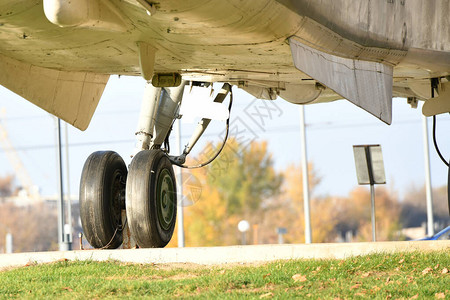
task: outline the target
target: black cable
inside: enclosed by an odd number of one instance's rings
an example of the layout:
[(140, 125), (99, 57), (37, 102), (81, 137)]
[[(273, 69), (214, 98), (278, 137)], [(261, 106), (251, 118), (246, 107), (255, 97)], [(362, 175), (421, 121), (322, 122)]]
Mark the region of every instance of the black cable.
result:
[[(449, 162), (446, 161), (439, 149), (436, 138), (436, 115), (433, 115), (433, 126), (432, 130), (433, 134), (433, 140), (434, 146), (438, 155), (447, 167), (449, 167)], [(434, 78), (432, 78), (431, 81), (431, 98), (434, 98), (434, 94), (435, 90), (438, 87), (439, 83), (438, 79)]]
[(433, 140), (435, 148), (439, 156), (446, 166), (449, 167), (449, 162), (446, 161), (439, 149), (438, 144), (437, 146), (436, 135), (436, 117), (434, 114), (433, 119)]
[(172, 163), (182, 168), (190, 169), (194, 169), (203, 167), (209, 164), (216, 159), (223, 149), (226, 144), (228, 138), (229, 132), (229, 125), (231, 113), (232, 103), (233, 105), (233, 99), (232, 86), (230, 86), (230, 99), (228, 107), (229, 115), (226, 121), (226, 133), (221, 146), (220, 148), (214, 156), (207, 161), (198, 165), (192, 166), (188, 166), (183, 164), (179, 164), (171, 160)]

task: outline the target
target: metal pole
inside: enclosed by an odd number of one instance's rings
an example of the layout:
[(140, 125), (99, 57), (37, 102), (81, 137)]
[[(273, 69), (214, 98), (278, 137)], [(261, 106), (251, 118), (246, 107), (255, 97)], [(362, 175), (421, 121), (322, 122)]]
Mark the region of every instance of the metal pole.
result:
[(13, 253), (13, 237), (11, 233), (9, 231), (6, 235), (6, 253), (9, 254)]
[(64, 228), (65, 220), (64, 216), (64, 212), (63, 179), (62, 161), (62, 157), (61, 126), (61, 122), (59, 118), (57, 120), (57, 139), (58, 143), (57, 148), (57, 152), (58, 160), (57, 158), (58, 168), (59, 192), (59, 198), (57, 203), (58, 213), (58, 242), (60, 251), (67, 251), (66, 243), (65, 245)]
[(372, 239), (374, 243), (376, 240), (376, 231), (375, 212), (375, 192), (374, 185), (372, 184), (370, 185), (371, 201), (371, 213), (372, 231)]
[[(178, 201), (178, 216), (177, 214), (178, 222), (178, 247), (185, 247), (184, 226), (184, 211), (183, 190), (183, 186), (182, 169), (179, 167), (176, 168), (177, 184), (177, 188), (178, 194), (181, 198)], [(176, 146), (179, 154), (182, 155), (181, 136), (181, 119), (178, 119), (175, 123), (175, 130)]]
[(429, 147), (428, 126), (428, 122), (427, 117), (423, 115), (422, 118), (423, 128), (424, 150), (425, 174), (426, 201), (427, 213), (427, 226), (428, 236), (433, 236), (434, 234), (433, 204), (432, 191), (431, 181), (430, 162)]
[(283, 234), (279, 233), (278, 236), (278, 244), (284, 244)]
[(71, 202), (70, 181), (69, 159), (69, 152), (68, 131), (68, 126), (66, 122), (65, 125), (65, 143), (66, 169), (67, 195), (66, 201), (67, 207), (67, 221), (69, 232), (65, 233), (68, 234), (68, 240), (66, 241), (68, 244), (69, 250), (72, 250), (72, 244), (73, 240), (72, 233), (72, 221)]
[(246, 245), (246, 232), (244, 232), (246, 231), (242, 232), (242, 245)]
[(308, 244), (312, 243), (311, 223), (310, 216), (310, 209), (309, 188), (308, 169), (306, 140), (305, 117), (304, 106), (300, 104), (300, 120), (301, 142), (301, 150), (302, 154), (301, 163), (302, 165), (303, 183), (304, 211), (305, 223), (305, 243)]

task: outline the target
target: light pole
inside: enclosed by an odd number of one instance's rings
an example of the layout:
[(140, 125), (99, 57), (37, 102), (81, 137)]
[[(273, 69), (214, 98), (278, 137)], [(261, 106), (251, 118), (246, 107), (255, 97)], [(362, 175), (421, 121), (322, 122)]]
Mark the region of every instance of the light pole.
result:
[(308, 244), (312, 243), (312, 235), (311, 226), (310, 209), (309, 188), (308, 167), (307, 156), (306, 137), (305, 118), (304, 105), (300, 105), (300, 122), (301, 144), (301, 150), (302, 154), (301, 161), (302, 166), (303, 188), (304, 207), (305, 227), (305, 243)]
[(8, 231), (6, 235), (6, 253), (8, 254), (13, 253), (13, 238), (12, 234)]
[(242, 234), (242, 245), (246, 245), (246, 232), (250, 229), (250, 225), (248, 221), (246, 220), (241, 220), (238, 224), (238, 229)]
[[(178, 221), (178, 247), (185, 247), (184, 224), (184, 204), (183, 180), (182, 171), (181, 167), (176, 167), (176, 171), (177, 193), (180, 198), (178, 201), (178, 212), (177, 214), (178, 218), (177, 223)], [(181, 119), (175, 120), (175, 134), (177, 149), (179, 154), (182, 155), (181, 134)]]
[(58, 211), (58, 242), (60, 251), (66, 251), (71, 250), (71, 244), (67, 236), (65, 230), (65, 226), (67, 230), (67, 227), (65, 221), (64, 197), (63, 180), (62, 150), (61, 127), (61, 120), (57, 117), (57, 156), (58, 170), (59, 192), (59, 198), (57, 203)]
[(431, 183), (430, 161), (429, 148), (428, 124), (427, 116), (422, 115), (423, 132), (424, 146), (424, 151), (425, 173), (425, 178), (426, 196), (427, 218), (427, 228), (428, 236), (433, 236), (434, 234), (433, 206), (432, 188)]

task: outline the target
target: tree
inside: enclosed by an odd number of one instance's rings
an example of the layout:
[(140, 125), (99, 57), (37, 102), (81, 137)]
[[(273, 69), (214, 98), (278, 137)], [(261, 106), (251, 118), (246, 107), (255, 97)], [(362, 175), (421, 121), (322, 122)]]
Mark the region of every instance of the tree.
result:
[[(252, 142), (246, 147), (234, 139), (230, 139), (219, 158), (205, 168), (193, 170), (192, 174), (201, 182), (202, 187), (201, 196), (195, 204), (185, 208), (186, 246), (227, 245), (238, 243), (240, 237), (237, 231), (237, 225), (240, 220), (246, 219), (252, 224), (257, 224), (261, 222), (264, 213), (272, 199), (276, 198), (280, 192), (282, 181), (282, 175), (274, 170), (272, 156), (267, 150), (267, 142)], [(198, 162), (208, 160), (217, 149), (215, 145), (209, 144), (196, 160)], [(189, 164), (195, 164), (192, 160)]]
[[(417, 187), (411, 184), (409, 191), (405, 196), (403, 201), (401, 204), (401, 222), (404, 227), (420, 227), (423, 223), (427, 222), (426, 193), (425, 190), (425, 186)], [(432, 189), (433, 201), (433, 213), (435, 222), (444, 223), (444, 224), (448, 222), (448, 215), (449, 207), (448, 209), (447, 187), (445, 186)]]
[(224, 149), (220, 159), (212, 163), (207, 169), (207, 183), (218, 190), (219, 194), (226, 201), (227, 207), (227, 211), (231, 214), (240, 214), (244, 217), (248, 217), (263, 206), (265, 201), (272, 198), (278, 194), (282, 181), (282, 175), (277, 173), (273, 167), (273, 161), (272, 156), (267, 150), (267, 142), (252, 142), (246, 147), (238, 142), (234, 139), (230, 139)]
[[(278, 220), (279, 224), (288, 229), (288, 233), (286, 236), (286, 241), (292, 243), (299, 243), (305, 241), (304, 233), (305, 229), (304, 207), (303, 188), (303, 177), (300, 166), (290, 165), (284, 172), (285, 182), (283, 186), (283, 194), (280, 203), (284, 203), (279, 208), (272, 211), (275, 216), (271, 219)], [(308, 165), (309, 175), (310, 208), (312, 235), (313, 242), (329, 242), (335, 239), (334, 227), (336, 223), (335, 218), (335, 200), (331, 197), (314, 197), (314, 193), (315, 189), (320, 182), (320, 178), (315, 171), (312, 163)]]
[[(338, 208), (338, 219), (337, 228), (342, 234), (350, 230), (355, 237), (355, 240), (362, 241), (372, 241), (371, 204), (369, 189), (357, 186), (350, 194), (348, 198), (340, 198)], [(401, 228), (400, 221), (400, 205), (396, 196), (383, 187), (376, 188), (375, 201), (376, 235), (377, 241), (390, 240), (398, 240), (403, 238), (399, 233)]]

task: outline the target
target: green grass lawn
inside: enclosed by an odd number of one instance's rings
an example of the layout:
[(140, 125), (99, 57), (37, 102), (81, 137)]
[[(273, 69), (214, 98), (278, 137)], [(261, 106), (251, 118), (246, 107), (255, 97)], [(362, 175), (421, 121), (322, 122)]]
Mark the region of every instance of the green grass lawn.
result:
[(404, 299), (450, 299), (450, 251), (419, 253), (381, 254), (357, 257), (344, 260), (305, 260), (281, 261), (257, 265), (222, 265), (218, 266), (130, 264), (117, 262), (65, 261), (52, 264), (29, 266), (0, 272), (0, 295), (1, 299), (12, 298), (62, 298), (71, 299), (75, 298), (92, 299), (115, 298), (159, 298), (163, 299), (180, 297), (185, 298), (259, 298), (263, 299), (278, 298), (299, 298), (344, 299), (353, 298)]

